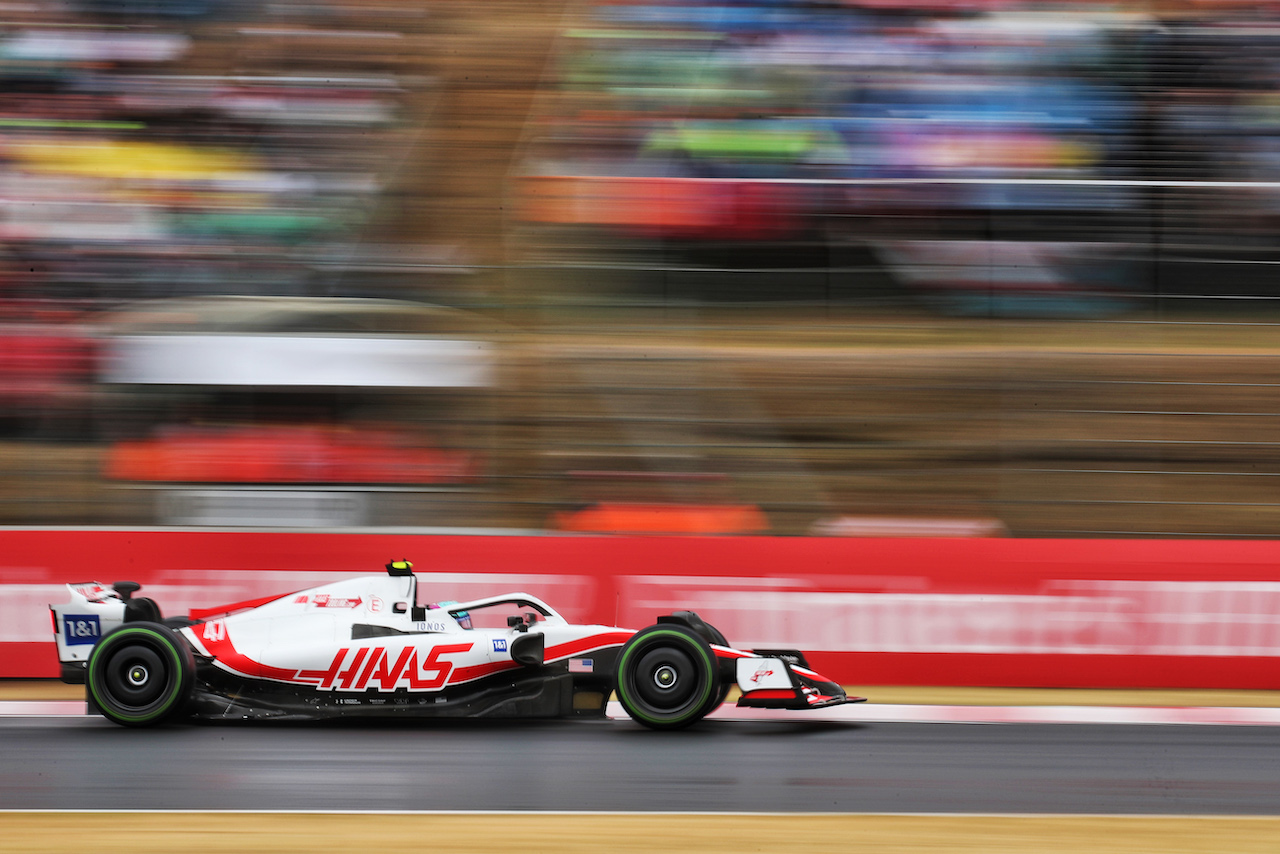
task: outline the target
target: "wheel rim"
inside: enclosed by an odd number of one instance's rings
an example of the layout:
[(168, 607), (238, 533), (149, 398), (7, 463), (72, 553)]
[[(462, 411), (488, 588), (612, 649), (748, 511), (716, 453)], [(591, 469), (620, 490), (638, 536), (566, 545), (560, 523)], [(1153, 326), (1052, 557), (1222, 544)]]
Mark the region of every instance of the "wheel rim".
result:
[(678, 712), (687, 705), (698, 687), (698, 681), (693, 661), (684, 651), (665, 645), (646, 650), (639, 658), (635, 671), (635, 682), (636, 692), (645, 705), (654, 711), (666, 714)]
[(123, 707), (133, 710), (143, 709), (163, 696), (168, 680), (164, 660), (151, 647), (134, 644), (124, 647), (110, 656), (105, 669), (105, 688), (115, 701)]

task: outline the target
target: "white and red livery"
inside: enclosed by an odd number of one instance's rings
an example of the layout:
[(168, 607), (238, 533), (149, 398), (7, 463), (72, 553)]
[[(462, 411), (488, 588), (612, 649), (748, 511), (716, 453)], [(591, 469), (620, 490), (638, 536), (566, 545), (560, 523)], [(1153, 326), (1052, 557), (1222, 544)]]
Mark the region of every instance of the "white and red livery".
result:
[(71, 602), (50, 606), (64, 682), (85, 683), (89, 708), (122, 725), (145, 726), (185, 717), (212, 720), (306, 720), (359, 717), (546, 717), (603, 715), (611, 693), (635, 721), (659, 730), (692, 724), (723, 703), (733, 686), (740, 688), (739, 706), (804, 709), (859, 701), (807, 666), (803, 654), (789, 650), (738, 651), (692, 611), (676, 611), (643, 630), (569, 623), (538, 597), (517, 592), (463, 602), (420, 603), (417, 580), (408, 561), (392, 561), (385, 574), (356, 577), (263, 600), (192, 611), (188, 617), (164, 618), (154, 601), (133, 595), (140, 587), (134, 582), (68, 584)]

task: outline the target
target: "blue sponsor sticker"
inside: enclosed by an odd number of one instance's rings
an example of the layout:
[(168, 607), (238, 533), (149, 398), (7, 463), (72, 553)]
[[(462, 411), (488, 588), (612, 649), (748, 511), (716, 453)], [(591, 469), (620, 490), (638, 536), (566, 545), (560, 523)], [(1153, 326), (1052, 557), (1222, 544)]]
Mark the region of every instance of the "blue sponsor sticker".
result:
[(98, 615), (64, 615), (64, 637), (66, 645), (94, 645), (101, 636), (100, 621)]
[(506, 639), (493, 639), (493, 650), (496, 652), (507, 652), (507, 643)]

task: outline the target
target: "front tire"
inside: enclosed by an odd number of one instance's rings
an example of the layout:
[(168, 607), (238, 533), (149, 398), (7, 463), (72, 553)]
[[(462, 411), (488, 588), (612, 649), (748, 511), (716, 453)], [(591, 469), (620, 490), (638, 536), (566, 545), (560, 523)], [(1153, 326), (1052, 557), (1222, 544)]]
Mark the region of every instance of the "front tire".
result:
[(627, 714), (641, 724), (654, 729), (676, 729), (686, 727), (705, 716), (719, 696), (721, 687), (715, 655), (706, 641), (691, 630), (674, 624), (659, 624), (637, 632), (620, 651), (617, 666), (616, 694)]
[[(733, 686), (732, 681), (723, 680), (715, 696), (709, 703), (705, 711), (704, 716), (718, 709), (725, 701)], [(729, 643), (723, 634), (711, 624), (703, 623), (707, 632), (705, 636), (710, 643), (729, 648)]]
[[(713, 625), (704, 621), (696, 612), (689, 610), (673, 611), (671, 617), (676, 618), (683, 624), (691, 629), (710, 644), (726, 647), (731, 646), (723, 634)], [(720, 707), (726, 700), (733, 686), (732, 680), (725, 680), (722, 673), (721, 685), (717, 693), (708, 702), (702, 716), (706, 716)]]
[(156, 725), (181, 712), (193, 692), (194, 657), (188, 645), (170, 629), (157, 623), (134, 622), (125, 624), (105, 636), (92, 650), (86, 666), (86, 683), (91, 702), (107, 718), (120, 725), (136, 727)]

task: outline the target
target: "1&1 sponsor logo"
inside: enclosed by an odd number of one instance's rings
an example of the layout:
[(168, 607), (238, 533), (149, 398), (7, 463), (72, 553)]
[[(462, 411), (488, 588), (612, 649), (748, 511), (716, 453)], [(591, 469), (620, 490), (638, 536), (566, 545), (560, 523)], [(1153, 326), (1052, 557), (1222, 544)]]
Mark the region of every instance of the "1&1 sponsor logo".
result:
[(66, 645), (94, 645), (101, 636), (100, 621), (98, 615), (64, 615), (64, 637)]

